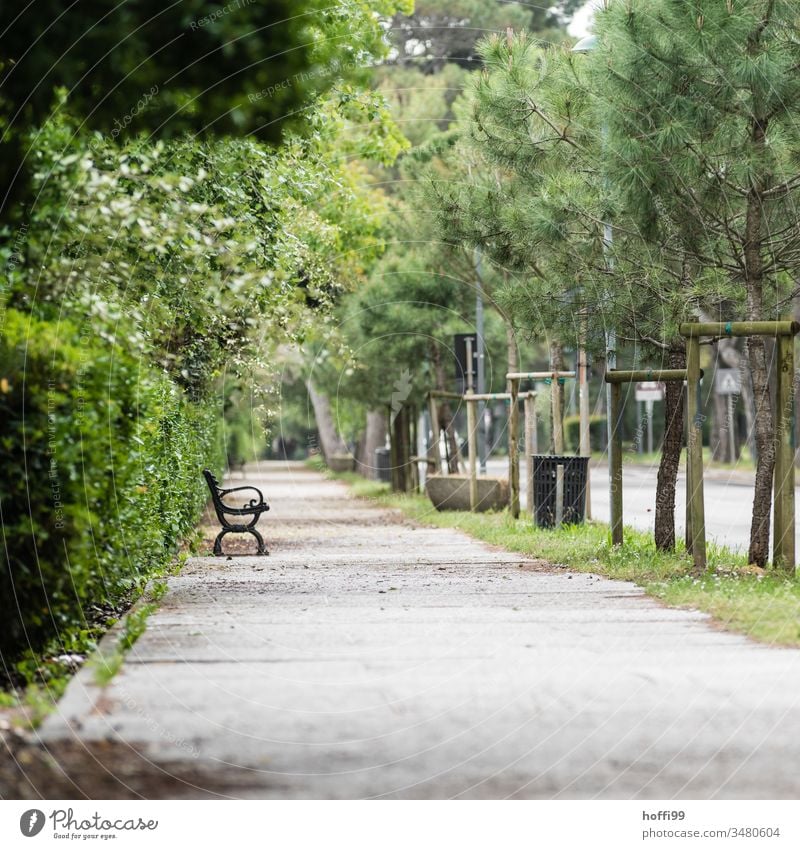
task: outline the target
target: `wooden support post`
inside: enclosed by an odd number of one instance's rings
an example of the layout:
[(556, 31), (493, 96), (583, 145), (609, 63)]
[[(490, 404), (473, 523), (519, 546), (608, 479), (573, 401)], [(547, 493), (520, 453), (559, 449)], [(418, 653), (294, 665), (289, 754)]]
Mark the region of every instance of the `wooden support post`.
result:
[(420, 484), (419, 463), (417, 459), (419, 444), (418, 419), (419, 421), (418, 409), (416, 405), (412, 405), (409, 410), (410, 450), (409, 462), (410, 460), (410, 490), (416, 493), (419, 492)]
[(532, 392), (527, 392), (524, 399), (524, 414), (526, 467), (526, 486), (528, 511), (533, 515), (534, 511), (533, 498), (533, 456), (537, 451), (536, 416), (536, 395)]
[(609, 441), (609, 463), (611, 507), (611, 531), (612, 545), (619, 546), (623, 545), (623, 509), (622, 468), (621, 383), (610, 383), (610, 419), (612, 430)]
[[(580, 428), (579, 451), (580, 456), (591, 457), (590, 427), (589, 420), (589, 400), (588, 365), (585, 348), (582, 343), (578, 350), (577, 367), (579, 386), (579, 406)], [(587, 469), (586, 489), (585, 491), (586, 509), (585, 515), (587, 520), (591, 520), (591, 503), (589, 474)], [(582, 336), (585, 336), (585, 315), (582, 321)]]
[(469, 483), (470, 510), (474, 512), (477, 508), (478, 500), (477, 461), (477, 412), (476, 408), (477, 402), (472, 399), (471, 394), (471, 390), (468, 390), (465, 400), (467, 411), (468, 447)]
[(773, 565), (793, 576), (795, 569), (795, 496), (794, 449), (792, 435), (792, 421), (794, 413), (793, 383), (794, 373), (794, 336), (780, 335), (777, 340), (777, 410), (773, 508)]
[(704, 571), (706, 567), (706, 557), (703, 480), (702, 421), (699, 408), (700, 386), (700, 359), (699, 336), (687, 333), (687, 421), (688, 425), (687, 448), (687, 493), (691, 549), (696, 572)]
[(431, 424), (431, 444), (428, 451), (429, 461), (429, 472), (432, 474), (439, 474), (441, 470), (441, 458), (440, 447), (441, 433), (439, 422), (438, 406), (433, 394), (429, 393), (428, 397), (429, 413)]
[(519, 459), (518, 454), (519, 422), (518, 396), (519, 390), (519, 379), (510, 379), (510, 401), (508, 447), (509, 469), (510, 502), (509, 506), (511, 515), (515, 519), (519, 517), (520, 505)]
[(466, 404), (468, 440), (468, 465), (470, 509), (473, 513), (477, 509), (478, 499), (477, 468), (477, 433), (476, 408), (475, 403), (472, 399), (474, 392), (472, 368), (473, 357), (472, 338), (466, 338), (466, 360), (469, 366), (467, 373), (467, 391), (464, 397)]

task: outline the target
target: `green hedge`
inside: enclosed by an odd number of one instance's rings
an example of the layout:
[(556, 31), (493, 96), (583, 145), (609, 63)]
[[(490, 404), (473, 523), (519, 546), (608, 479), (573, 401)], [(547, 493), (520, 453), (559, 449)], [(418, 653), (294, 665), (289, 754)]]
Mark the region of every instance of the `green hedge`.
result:
[[(591, 415), (589, 419), (590, 441), (591, 451), (604, 451), (605, 445), (606, 418), (600, 415)], [(579, 451), (580, 427), (580, 417), (577, 415), (565, 417), (564, 424), (565, 443), (568, 451), (575, 452)]]
[(81, 625), (88, 604), (114, 603), (170, 560), (179, 542), (191, 532), (207, 497), (199, 471), (206, 465), (219, 470), (222, 461), (216, 416), (210, 407), (190, 402), (168, 378), (111, 341), (92, 334), (88, 321), (82, 330), (66, 322), (39, 321), (26, 314), (8, 310), (0, 337), (0, 502), (5, 557), (0, 560), (0, 652), (8, 659)]

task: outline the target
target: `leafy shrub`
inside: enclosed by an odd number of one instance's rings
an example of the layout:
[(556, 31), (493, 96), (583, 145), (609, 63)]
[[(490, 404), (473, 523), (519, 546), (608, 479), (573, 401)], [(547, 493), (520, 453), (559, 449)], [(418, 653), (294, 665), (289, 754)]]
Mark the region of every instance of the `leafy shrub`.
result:
[[(604, 449), (605, 443), (606, 420), (604, 416), (598, 415), (591, 415), (589, 419), (590, 441), (590, 447), (592, 451), (599, 451)], [(564, 422), (564, 434), (567, 451), (575, 452), (579, 451), (580, 429), (580, 417), (576, 415), (565, 417)]]
[(113, 603), (168, 562), (178, 544), (193, 528), (206, 497), (200, 471), (204, 464), (219, 469), (221, 456), (217, 419), (209, 405), (191, 401), (163, 374), (135, 358), (114, 341), (105, 341), (93, 333), (88, 322), (80, 329), (69, 322), (49, 322), (12, 310), (6, 313), (0, 345), (0, 509), (5, 557), (0, 563), (0, 652), (15, 656), (81, 624), (87, 604)]

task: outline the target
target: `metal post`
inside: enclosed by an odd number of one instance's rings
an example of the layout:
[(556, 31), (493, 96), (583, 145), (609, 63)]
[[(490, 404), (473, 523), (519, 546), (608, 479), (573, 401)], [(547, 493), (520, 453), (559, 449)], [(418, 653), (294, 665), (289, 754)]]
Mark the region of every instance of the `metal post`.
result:
[(561, 389), (560, 378), (555, 374), (551, 383), (551, 409), (553, 441), (554, 453), (558, 455), (562, 454), (564, 449), (563, 442), (563, 430)]
[(510, 379), (510, 396), (508, 451), (509, 465), (510, 511), (513, 518), (519, 518), (520, 506), (519, 462), (518, 451), (519, 412), (518, 405), (519, 379)]
[(558, 529), (563, 524), (564, 481), (564, 465), (560, 463), (556, 466), (556, 496), (555, 525)]
[(609, 451), (611, 526), (612, 545), (623, 545), (623, 503), (622, 480), (622, 439), (621, 416), (621, 383), (609, 383), (611, 431), (609, 441)]
[(794, 410), (793, 385), (794, 371), (794, 337), (790, 335), (777, 336), (777, 408), (775, 469), (774, 475), (773, 518), (774, 533), (773, 552), (773, 565), (793, 576), (795, 568), (795, 524), (794, 449), (792, 435), (792, 422)]
[(688, 471), (687, 478), (687, 510), (691, 528), (689, 537), (694, 564), (696, 571), (703, 571), (706, 567), (706, 556), (704, 510), (702, 435), (702, 418), (700, 414), (700, 352), (698, 336), (690, 336), (687, 340), (687, 421), (688, 425), (687, 452)]
[(646, 402), (647, 430), (648, 450), (648, 454), (653, 454), (653, 415), (654, 403), (651, 399)]
[(736, 444), (735, 421), (735, 404), (733, 394), (728, 394), (727, 398), (728, 414), (728, 419), (729, 455), (731, 464), (736, 462)]

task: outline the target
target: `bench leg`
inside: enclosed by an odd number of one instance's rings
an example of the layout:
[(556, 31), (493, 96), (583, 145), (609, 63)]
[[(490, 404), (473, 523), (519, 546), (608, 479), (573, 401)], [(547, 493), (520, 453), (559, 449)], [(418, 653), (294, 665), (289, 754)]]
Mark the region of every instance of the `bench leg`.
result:
[(250, 529), (249, 532), (256, 538), (258, 545), (257, 555), (270, 555), (265, 545), (264, 541), (262, 537), (258, 531), (254, 529)]
[(222, 548), (221, 544), (224, 537), (230, 531), (223, 529), (216, 538), (214, 543), (213, 552), (215, 556), (223, 556)]
[[(254, 529), (247, 529), (246, 532), (252, 534), (255, 538), (258, 544), (257, 555), (269, 555), (263, 539), (259, 532)], [(231, 531), (227, 529), (223, 529), (216, 538), (214, 543), (213, 552), (215, 556), (223, 556), (222, 545), (222, 539)], [(241, 533), (246, 531), (236, 531)]]

